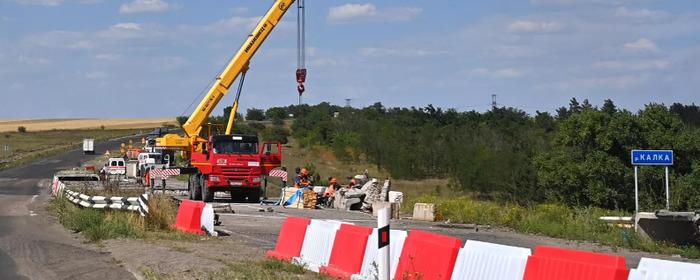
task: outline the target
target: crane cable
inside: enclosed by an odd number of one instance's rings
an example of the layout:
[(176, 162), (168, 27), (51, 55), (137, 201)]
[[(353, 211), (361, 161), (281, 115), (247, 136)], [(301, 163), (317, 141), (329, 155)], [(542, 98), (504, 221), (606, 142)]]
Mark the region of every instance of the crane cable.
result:
[(297, 16), (297, 67), (296, 74), (297, 84), (297, 88), (299, 96), (299, 105), (301, 105), (301, 97), (305, 90), (305, 83), (307, 74), (307, 70), (305, 67), (305, 55), (306, 57), (305, 48), (305, 5), (304, 0), (297, 0), (297, 7), (298, 11)]

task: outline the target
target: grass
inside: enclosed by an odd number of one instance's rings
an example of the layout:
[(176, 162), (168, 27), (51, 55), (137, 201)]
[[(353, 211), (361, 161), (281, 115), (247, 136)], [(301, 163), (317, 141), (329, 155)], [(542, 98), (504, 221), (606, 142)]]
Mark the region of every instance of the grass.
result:
[(331, 279), (319, 274), (308, 272), (304, 267), (285, 262), (269, 259), (264, 259), (266, 260), (237, 262), (227, 264), (226, 268), (220, 271), (214, 273), (207, 279), (249, 279), (254, 280), (295, 279)]
[(174, 231), (170, 226), (174, 223), (177, 210), (175, 206), (167, 196), (154, 196), (149, 199), (149, 215), (144, 219), (138, 213), (130, 211), (107, 210), (78, 207), (66, 199), (58, 198), (51, 200), (49, 207), (49, 212), (54, 214), (60, 223), (72, 231), (81, 233), (86, 239), (92, 242), (122, 237), (148, 239), (189, 240), (199, 240), (201, 236)]
[[(311, 279), (332, 279), (322, 275), (307, 271), (303, 267), (289, 263), (271, 259), (265, 259), (263, 260), (252, 260), (233, 262), (228, 262), (225, 268), (215, 272), (197, 273), (196, 279), (225, 280), (229, 279), (252, 280), (260, 280)], [(178, 279), (170, 276), (159, 273), (150, 268), (142, 268), (141, 270), (145, 279), (152, 280), (163, 280)]]
[(657, 242), (638, 236), (633, 229), (626, 229), (610, 226), (598, 218), (602, 216), (624, 216), (625, 213), (590, 207), (572, 208), (556, 204), (544, 204), (528, 207), (512, 204), (476, 200), (468, 196), (457, 196), (447, 197), (435, 195), (426, 195), (410, 198), (406, 206), (412, 208), (416, 202), (432, 203), (436, 204), (436, 216), (441, 219), (448, 219), (454, 222), (507, 227), (523, 233), (538, 234), (552, 237), (572, 240), (591, 241), (610, 246), (670, 255), (677, 254), (687, 258), (700, 259), (700, 248), (695, 246), (680, 246), (663, 242)]
[[(93, 138), (98, 142), (123, 136), (136, 134), (140, 131), (147, 131), (147, 129), (125, 129), (103, 130), (98, 129), (96, 130), (55, 130), (34, 132), (30, 131), (25, 133), (13, 132), (0, 133), (0, 170), (19, 166), (35, 160), (52, 156), (74, 149), (81, 147), (83, 138)], [(9, 146), (10, 150), (5, 152), (5, 146)]]

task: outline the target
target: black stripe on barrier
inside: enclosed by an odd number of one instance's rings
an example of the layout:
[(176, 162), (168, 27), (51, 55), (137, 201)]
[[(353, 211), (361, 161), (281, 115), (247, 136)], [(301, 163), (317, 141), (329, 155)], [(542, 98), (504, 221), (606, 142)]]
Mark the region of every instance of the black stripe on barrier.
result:
[(389, 246), (390, 242), (390, 227), (391, 226), (387, 225), (383, 227), (378, 229), (378, 248), (380, 249), (384, 247)]

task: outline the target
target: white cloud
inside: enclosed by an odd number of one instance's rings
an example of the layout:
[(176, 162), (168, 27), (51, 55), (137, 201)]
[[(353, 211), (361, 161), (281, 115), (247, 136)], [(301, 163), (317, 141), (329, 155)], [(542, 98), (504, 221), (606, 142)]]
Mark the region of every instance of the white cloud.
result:
[(154, 12), (161, 12), (171, 10), (177, 7), (162, 0), (134, 0), (133, 2), (127, 3), (120, 6), (119, 13), (131, 13)]
[(627, 43), (624, 44), (624, 49), (631, 51), (657, 51), (658, 49), (657, 45), (651, 40), (646, 38), (641, 38), (636, 41)]
[(624, 6), (616, 9), (615, 15), (619, 17), (637, 19), (659, 19), (668, 17), (668, 12), (658, 10), (640, 9), (630, 9)]
[(561, 23), (552, 21), (534, 21), (522, 20), (518, 20), (509, 24), (507, 29), (511, 32), (522, 33), (544, 33), (557, 32), (562, 30), (563, 26)]
[(594, 63), (593, 66), (594, 68), (614, 70), (633, 71), (656, 70), (663, 70), (668, 68), (672, 64), (667, 60), (658, 59), (656, 60), (645, 60), (629, 61), (613, 60), (599, 61)]
[(13, 2), (24, 5), (30, 5), (53, 6), (58, 6), (64, 4), (76, 3), (79, 4), (89, 4), (102, 2), (102, 0), (14, 0)]
[(39, 57), (35, 57), (27, 56), (23, 54), (20, 54), (17, 58), (18, 63), (32, 66), (41, 65), (46, 65), (50, 63), (51, 62), (47, 59)]
[(231, 11), (232, 13), (237, 15), (244, 14), (248, 13), (249, 9), (246, 7), (235, 7), (231, 9)]
[(111, 25), (111, 29), (115, 29), (134, 30), (142, 30), (142, 28), (140, 24), (135, 23), (131, 22), (126, 22), (128, 23), (118, 23), (112, 26)]
[(375, 5), (368, 3), (364, 4), (347, 4), (330, 8), (327, 17), (328, 21), (337, 23), (344, 22), (362, 21), (377, 22), (407, 21), (411, 20), (420, 15), (424, 11), (420, 8), (414, 7), (397, 7), (382, 9), (378, 9)]
[(382, 48), (367, 47), (359, 49), (359, 53), (364, 56), (377, 57), (386, 57), (390, 56), (401, 57), (419, 57), (440, 55), (449, 54), (446, 51), (432, 50), (414, 49)]
[(122, 55), (111, 53), (102, 53), (94, 56), (94, 58), (101, 60), (115, 61), (119, 60), (122, 56)]
[(522, 72), (520, 70), (513, 68), (492, 69), (482, 68), (475, 68), (468, 72), (475, 76), (495, 78), (498, 79), (508, 79), (517, 78), (522, 76)]
[(368, 4), (347, 4), (329, 8), (328, 19), (332, 21), (344, 21), (358, 18), (369, 17), (373, 16), (377, 14), (377, 9), (375, 5), (367, 3)]
[(106, 73), (101, 71), (95, 71), (91, 72), (88, 72), (83, 75), (86, 79), (96, 80), (105, 79), (109, 77), (109, 74)]

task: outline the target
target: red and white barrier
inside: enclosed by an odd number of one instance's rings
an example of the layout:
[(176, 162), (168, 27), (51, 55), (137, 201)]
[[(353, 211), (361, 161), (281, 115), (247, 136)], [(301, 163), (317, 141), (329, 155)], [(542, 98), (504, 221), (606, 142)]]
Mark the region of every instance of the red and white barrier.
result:
[(312, 221), (309, 219), (297, 217), (288, 217), (282, 225), (275, 249), (267, 252), (266, 256), (285, 261), (290, 261), (295, 257), (299, 257), (300, 255), (305, 235), (307, 228)]
[(405, 242), (395, 275), (395, 279), (414, 280), (435, 280), (450, 279), (452, 274), (457, 256), (462, 243), (460, 239), (448, 236), (417, 230), (411, 230)]
[(304, 266), (311, 271), (318, 272), (323, 265), (327, 267), (332, 250), (336, 233), (340, 227), (341, 223), (336, 221), (320, 220), (312, 220), (306, 231), (300, 255), (299, 257), (294, 258), (294, 262)]
[(459, 252), (451, 280), (522, 280), (528, 258), (531, 254), (530, 249), (495, 244), (477, 241), (468, 240), (463, 248)]
[(642, 258), (637, 268), (630, 271), (629, 280), (665, 280), (669, 279), (678, 280), (700, 280), (700, 265), (696, 264), (677, 262), (647, 258)]
[(534, 252), (528, 259), (523, 280), (558, 280), (562, 279), (577, 280), (626, 280), (629, 274), (624, 257), (592, 252), (559, 248), (544, 246), (537, 246)]
[(359, 226), (348, 224), (342, 224), (336, 234), (328, 265), (320, 268), (320, 272), (338, 279), (350, 279), (351, 276), (360, 272), (364, 255), (366, 244), (369, 236), (373, 228)]
[[(492, 280), (562, 280), (700, 280), (700, 264), (642, 258), (637, 268), (630, 271), (627, 267), (624, 257), (591, 252), (543, 246), (536, 247), (533, 254), (526, 248), (514, 247), (469, 240), (460, 249), (461, 239), (417, 230), (407, 232), (396, 230), (390, 230), (391, 279)], [(377, 279), (378, 229), (371, 229), (327, 220), (311, 220), (289, 216), (282, 226), (277, 246), (266, 254), (271, 257), (300, 264), (313, 271), (321, 271), (338, 279)], [(361, 258), (361, 267), (358, 274), (349, 275), (358, 271)]]
[[(378, 253), (378, 230), (374, 228), (372, 233), (369, 237), (365, 250), (364, 258), (360, 274), (353, 275), (352, 279), (359, 280), (372, 280), (377, 279), (378, 273), (377, 269), (378, 265), (377, 259)], [(403, 246), (408, 234), (406, 231), (398, 230), (390, 230), (390, 259), (391, 279), (395, 278), (394, 277)]]

